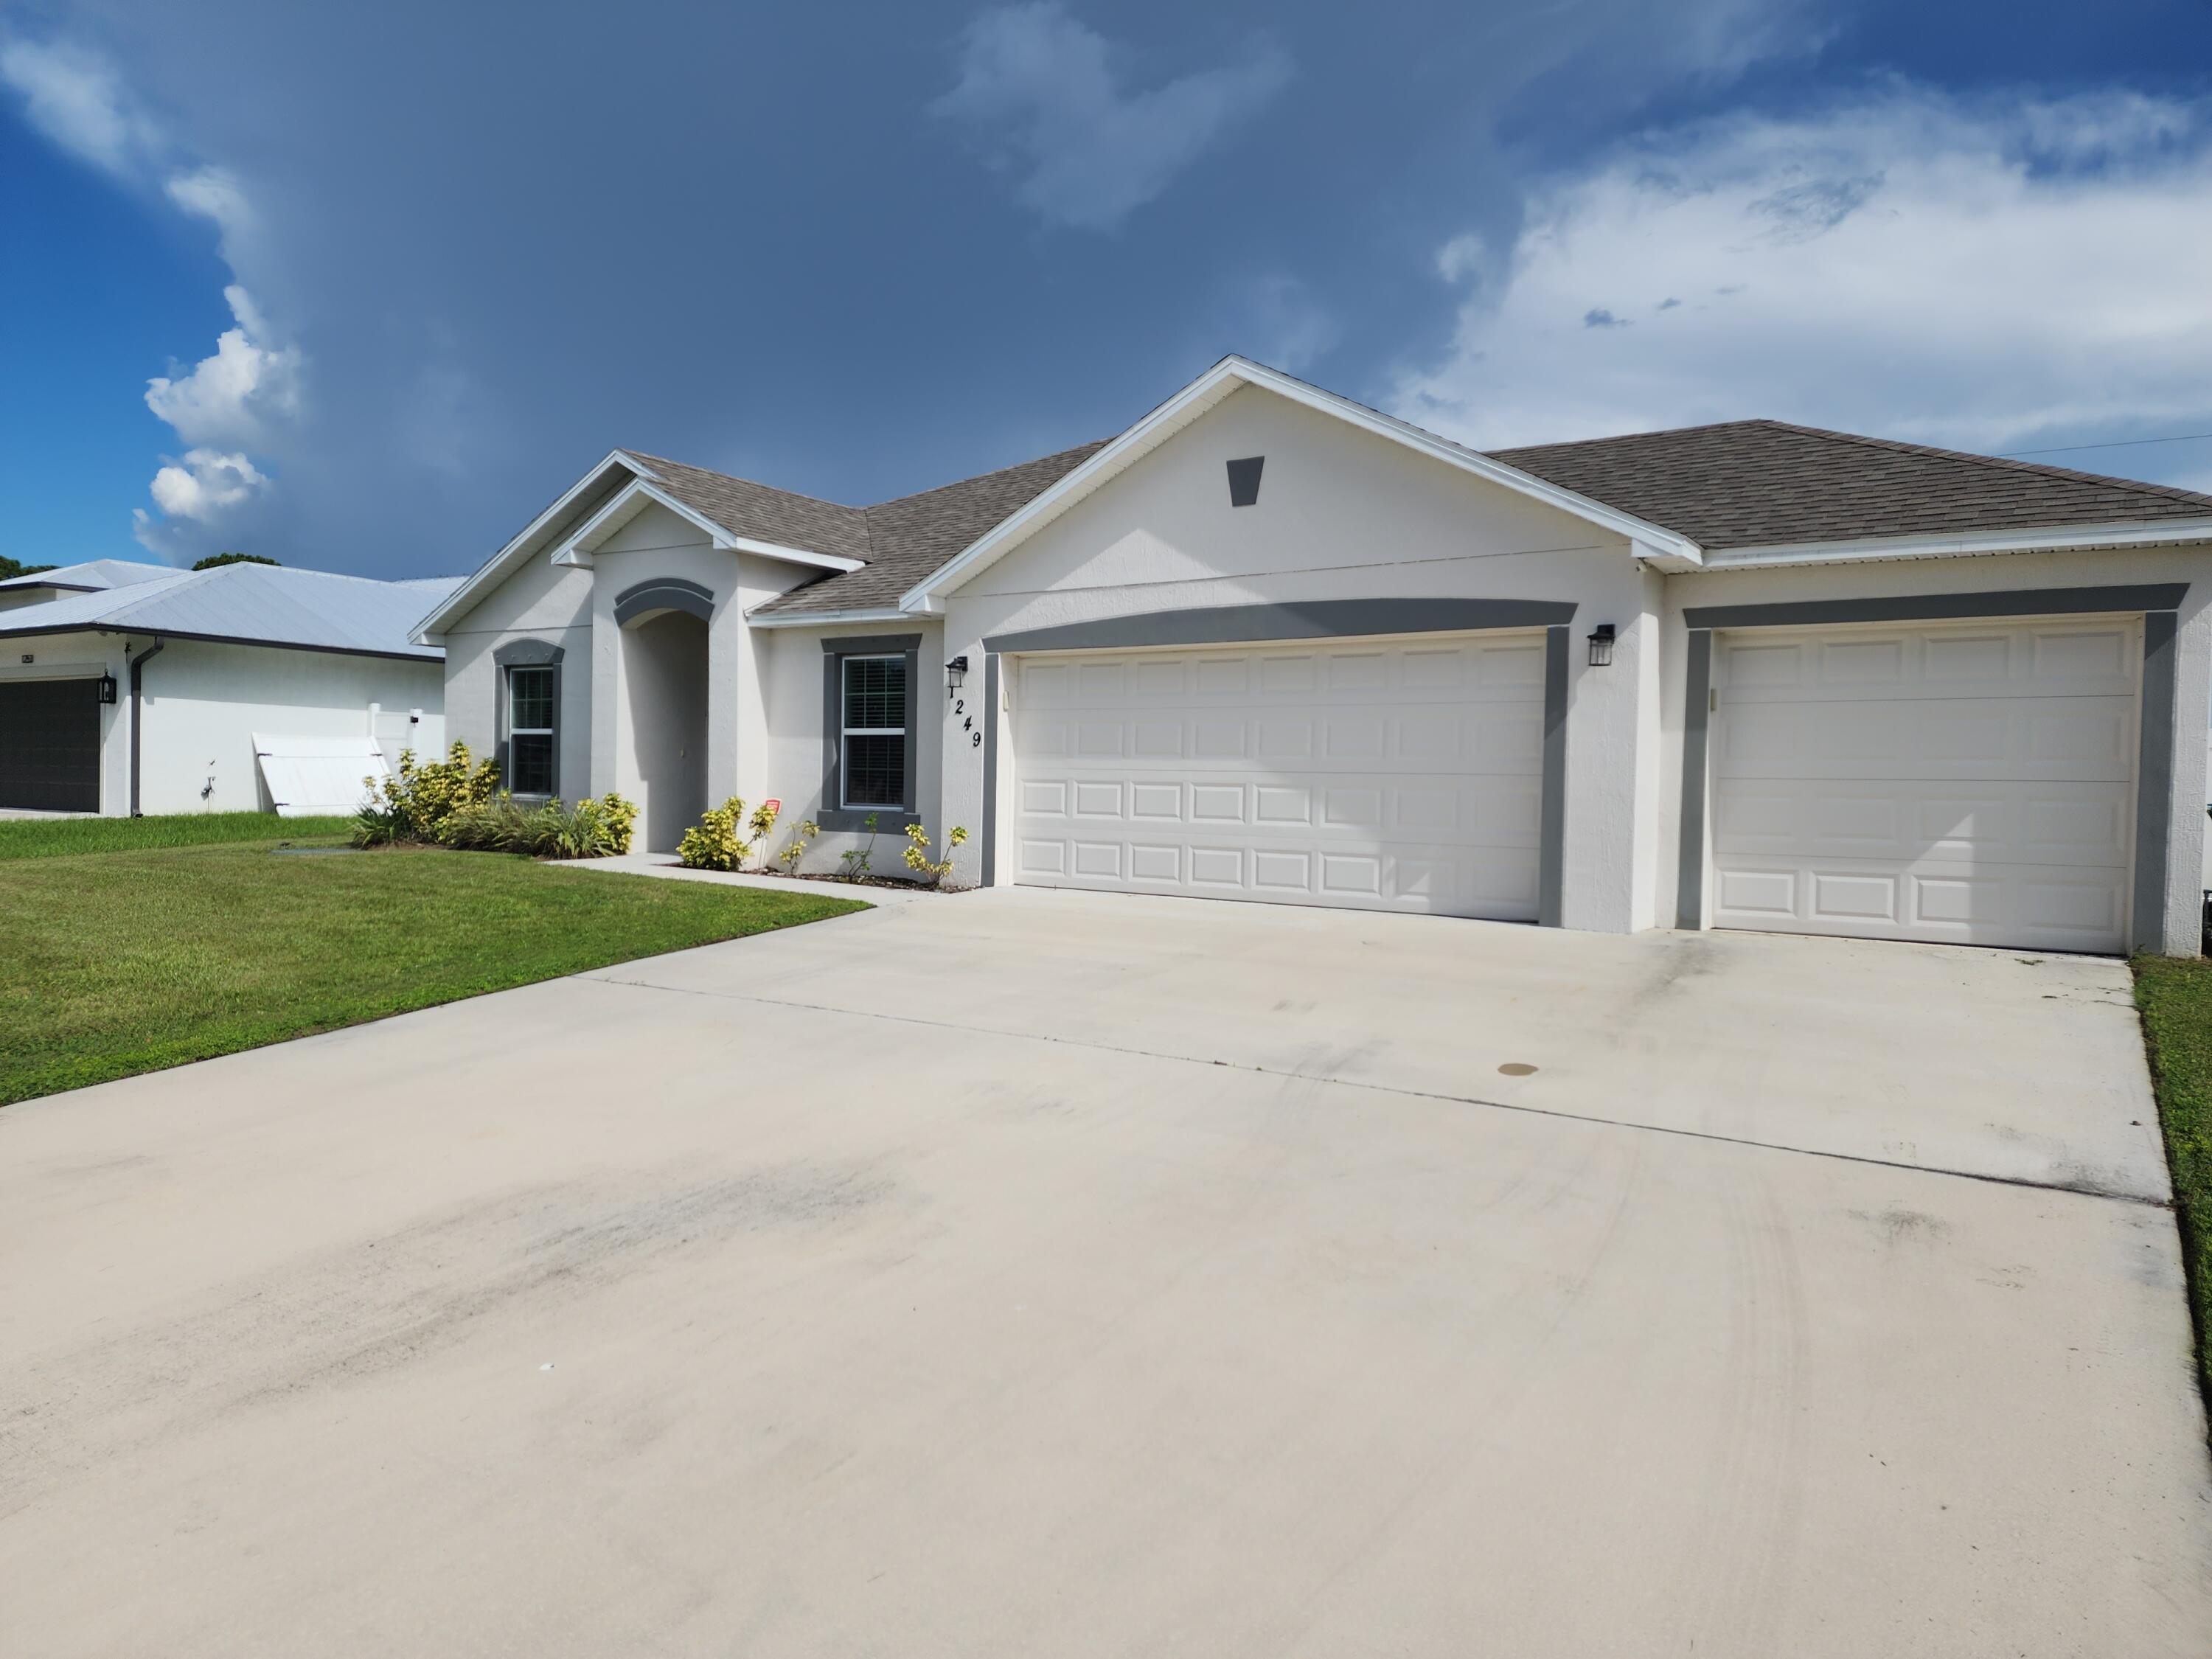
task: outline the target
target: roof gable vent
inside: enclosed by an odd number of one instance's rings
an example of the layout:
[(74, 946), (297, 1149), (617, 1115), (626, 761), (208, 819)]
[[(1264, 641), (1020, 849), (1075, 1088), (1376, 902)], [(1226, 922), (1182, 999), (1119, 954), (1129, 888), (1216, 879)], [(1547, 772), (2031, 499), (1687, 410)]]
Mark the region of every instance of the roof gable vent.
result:
[(1228, 460), (1226, 464), (1231, 506), (1236, 508), (1257, 504), (1265, 457), (1261, 456)]

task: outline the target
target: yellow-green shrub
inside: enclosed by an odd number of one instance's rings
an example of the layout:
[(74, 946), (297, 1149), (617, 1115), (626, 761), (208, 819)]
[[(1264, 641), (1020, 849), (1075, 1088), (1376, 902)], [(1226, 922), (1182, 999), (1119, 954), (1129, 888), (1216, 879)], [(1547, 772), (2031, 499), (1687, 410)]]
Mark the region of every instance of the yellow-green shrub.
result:
[[(941, 885), (942, 880), (954, 868), (954, 859), (950, 856), (941, 861), (933, 861), (929, 858), (930, 840), (919, 823), (908, 824), (906, 830), (908, 842), (903, 855), (908, 867), (926, 878), (933, 888)], [(956, 826), (948, 836), (946, 851), (951, 854), (965, 842), (969, 835), (964, 827)]]
[(500, 772), (495, 761), (475, 762), (466, 743), (456, 739), (446, 761), (417, 764), (412, 750), (402, 751), (396, 775), (362, 780), (371, 791), (371, 800), (356, 813), (353, 840), (363, 846), (399, 842), (447, 842), (454, 815), (485, 806), (495, 796)]

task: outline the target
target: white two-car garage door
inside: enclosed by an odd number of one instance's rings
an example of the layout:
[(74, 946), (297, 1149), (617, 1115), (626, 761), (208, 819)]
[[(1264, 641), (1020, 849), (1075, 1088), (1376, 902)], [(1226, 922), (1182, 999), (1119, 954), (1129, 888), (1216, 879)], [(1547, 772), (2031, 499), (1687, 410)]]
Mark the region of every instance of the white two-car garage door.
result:
[(1712, 919), (1715, 926), (2094, 951), (2123, 948), (2133, 823), (2141, 622), (2133, 619), (1721, 633), (1713, 641)]
[(1024, 884), (1526, 920), (1537, 916), (1545, 647), (1541, 631), (1354, 642), (1026, 656), (1010, 659), (1017, 815), (1013, 840), (1016, 878)]

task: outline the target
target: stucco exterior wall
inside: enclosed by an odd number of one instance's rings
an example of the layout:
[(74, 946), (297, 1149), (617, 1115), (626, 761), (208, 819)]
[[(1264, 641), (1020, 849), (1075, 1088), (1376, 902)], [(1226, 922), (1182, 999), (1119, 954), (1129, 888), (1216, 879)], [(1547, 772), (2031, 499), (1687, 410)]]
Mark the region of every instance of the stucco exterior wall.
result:
[[(270, 806), (254, 754), (253, 734), (374, 736), (393, 764), (404, 747), (428, 753), (444, 744), (444, 671), (438, 663), (172, 639), (144, 665), (140, 810), (148, 814), (267, 810)], [(101, 708), (100, 813), (127, 817), (131, 809), (129, 658), (146, 652), (153, 639), (87, 633), (26, 640), (0, 675), (7, 679), (116, 677), (117, 702)]]
[[(915, 747), (917, 811), (933, 840), (941, 843), (951, 823), (965, 822), (974, 834), (979, 820), (945, 817), (940, 786), (947, 703), (943, 672), (942, 628), (933, 619), (915, 617), (896, 623), (756, 629), (766, 692), (764, 720), (768, 732), (766, 775), (751, 799), (778, 798), (783, 804), (774, 846), (782, 847), (793, 823), (821, 815), (824, 806), (824, 640), (919, 634), (919, 732)], [(826, 831), (815, 842), (802, 869), (821, 872), (838, 869), (840, 854), (867, 839), (858, 832)], [(877, 841), (872, 868), (877, 874), (903, 876), (903, 832), (889, 821)], [(969, 690), (980, 697), (981, 672), (970, 679)]]
[(97, 678), (104, 673), (115, 676), (118, 687), (117, 704), (101, 707), (101, 749), (100, 775), (100, 812), (106, 816), (127, 816), (129, 809), (127, 676), (124, 639), (88, 632), (29, 637), (10, 641), (11, 648), (0, 664), (0, 681)]
[[(1650, 677), (1660, 591), (1624, 538), (1261, 390), (1240, 391), (1044, 528), (948, 599), (943, 654), (969, 656), (981, 680), (985, 639), (999, 634), (1152, 611), (1305, 600), (1407, 598), (1536, 599), (1573, 603), (1562, 921), (1568, 926), (1619, 932), (1651, 924), (1656, 896), (1652, 825), (1635, 811), (1638, 793), (1652, 794), (1659, 772), (1658, 724), (1637, 689)], [(945, 821), (981, 823), (983, 754), (951, 719), (942, 734)], [(1231, 507), (1224, 463), (1255, 454), (1267, 457), (1258, 503)], [(1583, 636), (1608, 621), (1621, 633), (1612, 667), (1589, 670)], [(1003, 688), (998, 711), (1000, 807), (1014, 794)], [(981, 840), (963, 849), (956, 880), (981, 879)], [(995, 879), (1012, 879), (1003, 860)]]
[(2207, 732), (2212, 720), (2212, 545), (1930, 558), (1755, 569), (1717, 568), (1668, 577), (1665, 585), (1665, 651), (1661, 690), (1665, 772), (1659, 805), (1659, 915), (1668, 926), (1676, 911), (1686, 630), (1685, 608), (1718, 605), (1977, 592), (2005, 593), (2023, 590), (2175, 582), (2189, 584), (2175, 639), (2175, 706), (2171, 758), (2170, 826), (2164, 937), (2134, 940), (2133, 948), (2195, 955), (2199, 947), (2206, 842)]
[(554, 566), (541, 555), (521, 564), (441, 636), (447, 653), (445, 673), (448, 738), (465, 741), (479, 758), (495, 754), (500, 733), (500, 678), (494, 655), (501, 645), (525, 640), (540, 641), (562, 648), (558, 775), (563, 792), (576, 793), (592, 776), (592, 571)]

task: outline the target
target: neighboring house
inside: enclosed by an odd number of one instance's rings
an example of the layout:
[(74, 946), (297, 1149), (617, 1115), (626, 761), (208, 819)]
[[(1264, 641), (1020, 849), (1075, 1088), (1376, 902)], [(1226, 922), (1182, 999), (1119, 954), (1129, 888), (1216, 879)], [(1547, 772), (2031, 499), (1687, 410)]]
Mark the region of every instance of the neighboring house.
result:
[(817, 818), (831, 857), (872, 813), (894, 852), (902, 823), (970, 827), (954, 879), (1483, 916), (1605, 931), (1714, 926), (2096, 951), (2197, 949), (2212, 656), (2212, 498), (2172, 489), (1758, 420), (1481, 455), (1257, 365), (1227, 359), (1115, 439), (861, 510), (625, 451), (611, 453), (427, 617), (417, 638), (446, 645), (450, 729), (502, 757), (519, 791), (623, 793), (641, 801), (646, 845), (666, 849), (708, 799), (781, 798), (786, 819)]
[(122, 815), (277, 807), (257, 757), (257, 736), (296, 757), (301, 739), (374, 739), (389, 762), (410, 745), (426, 754), (444, 747), (442, 653), (410, 639), (412, 623), (458, 585), (456, 578), (396, 583), (243, 562), (196, 573), (105, 559), (0, 581), (0, 807)]

